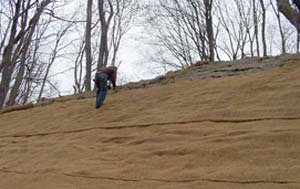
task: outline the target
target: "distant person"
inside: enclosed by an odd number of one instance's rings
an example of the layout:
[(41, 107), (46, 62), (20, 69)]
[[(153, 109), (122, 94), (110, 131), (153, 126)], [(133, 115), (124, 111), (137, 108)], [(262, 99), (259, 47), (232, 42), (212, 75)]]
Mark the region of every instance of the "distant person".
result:
[(117, 71), (117, 67), (113, 66), (109, 66), (109, 67), (101, 67), (95, 75), (95, 85), (97, 89), (96, 94), (96, 109), (98, 109), (102, 106), (106, 96), (108, 88), (107, 82), (108, 80), (112, 83), (113, 89), (114, 91), (116, 88), (116, 83)]

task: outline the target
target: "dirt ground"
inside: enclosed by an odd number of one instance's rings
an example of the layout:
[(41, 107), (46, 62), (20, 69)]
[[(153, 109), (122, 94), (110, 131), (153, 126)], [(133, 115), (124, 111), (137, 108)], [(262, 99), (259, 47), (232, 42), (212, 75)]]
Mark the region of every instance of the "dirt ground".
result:
[(260, 72), (228, 77), (188, 80), (150, 88), (123, 91), (109, 94), (103, 108), (99, 110), (94, 109), (96, 99), (92, 98), (53, 103), (47, 106), (37, 107), (22, 111), (16, 111), (0, 115), (0, 189), (11, 189), (141, 189), (146, 188), (177, 189), (213, 189), (217, 188), (228, 189), (255, 189), (259, 188), (270, 189), (300, 189), (300, 61), (295, 61), (280, 67)]

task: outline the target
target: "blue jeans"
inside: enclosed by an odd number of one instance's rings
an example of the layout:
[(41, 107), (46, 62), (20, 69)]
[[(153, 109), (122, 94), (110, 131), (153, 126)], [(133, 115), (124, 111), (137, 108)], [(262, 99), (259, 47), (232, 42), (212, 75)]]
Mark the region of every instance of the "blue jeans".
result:
[(95, 80), (96, 84), (98, 87), (96, 94), (96, 109), (100, 108), (103, 104), (104, 101), (106, 97), (107, 91), (107, 86), (108, 74), (106, 73), (97, 73), (95, 77)]

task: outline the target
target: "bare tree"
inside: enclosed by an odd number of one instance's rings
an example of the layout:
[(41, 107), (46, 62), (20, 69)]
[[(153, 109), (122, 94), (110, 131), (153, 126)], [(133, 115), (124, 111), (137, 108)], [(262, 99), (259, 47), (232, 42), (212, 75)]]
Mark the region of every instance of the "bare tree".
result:
[[(17, 98), (20, 86), (23, 80), (23, 77), (25, 72), (26, 60), (28, 55), (28, 51), (37, 25), (42, 14), (44, 10), (51, 2), (51, 0), (45, 0), (45, 1), (41, 3), (39, 7), (38, 6), (35, 14), (29, 22), (29, 31), (27, 35), (25, 36), (22, 49), (20, 60), (20, 63), (19, 70), (9, 97), (8, 105), (10, 106), (15, 104), (16, 98)], [(28, 1), (27, 8), (28, 9), (30, 5), (30, 1)]]
[[(49, 76), (51, 67), (57, 59), (65, 55), (67, 48), (71, 43), (63, 39), (67, 32), (75, 22), (74, 18), (68, 19), (61, 19), (53, 14), (56, 8), (54, 1), (50, 0), (37, 1), (29, 0), (25, 1), (16, 1), (16, 3), (11, 3), (11, 9), (15, 18), (11, 20), (9, 36), (10, 40), (7, 38), (1, 63), (3, 69), (0, 73), (1, 83), (0, 81), (1, 93), (0, 98), (2, 107), (25, 103), (30, 100), (32, 101), (37, 99), (39, 101), (46, 91), (46, 86), (55, 93), (61, 94), (55, 86), (56, 82), (51, 81)], [(62, 24), (66, 21), (66, 25)], [(56, 30), (56, 34), (52, 32)], [(63, 26), (60, 28), (57, 26)]]
[(253, 16), (254, 28), (254, 32), (256, 43), (257, 56), (260, 56), (260, 50), (259, 35), (259, 30), (258, 32), (259, 28), (258, 29), (259, 25), (258, 14), (257, 9), (258, 11), (256, 0), (253, 0), (253, 4), (252, 2), (253, 8)]
[(232, 4), (225, 3), (221, 1), (218, 4), (218, 17), (221, 27), (220, 29), (224, 31), (221, 38), (224, 40), (219, 41), (218, 47), (221, 51), (227, 55), (229, 59), (234, 60), (239, 58), (243, 58), (249, 54), (247, 51), (246, 46), (249, 42), (250, 48), (250, 56), (254, 56), (254, 37), (252, 33), (253, 29), (253, 23), (251, 17), (252, 3), (251, 1), (247, 4), (238, 0), (233, 0)]
[(264, 0), (259, 0), (262, 11), (262, 30), (261, 32), (262, 36), (263, 52), (263, 56), (267, 56), (267, 49), (266, 34), (266, 9), (265, 5)]
[(39, 50), (42, 45), (41, 41), (47, 40), (47, 36), (46, 38), (44, 37), (49, 26), (51, 22), (48, 19), (44, 21), (40, 21), (43, 23), (38, 24), (36, 28), (35, 35), (33, 38), (32, 43), (29, 48), (28, 53), (28, 57), (25, 64), (26, 67), (24, 77), (24, 82), (22, 82), (22, 84), (19, 89), (19, 93), (20, 93), (16, 99), (15, 98), (16, 103), (21, 104), (28, 103), (29, 99), (33, 97), (33, 94), (40, 84), (40, 80), (43, 76), (44, 70), (45, 65), (41, 63), (40, 62), (41, 53), (39, 53)]
[(40, 78), (42, 74), (42, 65), (37, 63), (38, 59), (38, 50), (40, 46), (40, 43), (41, 35), (42, 37), (45, 30), (40, 33), (39, 28), (37, 28), (38, 31), (36, 37), (34, 38), (36, 38), (33, 44), (32, 50), (29, 51), (33, 51), (32, 56), (29, 60), (31, 63), (26, 65), (27, 71), (25, 80), (24, 89), (22, 92), (21, 99), (18, 101), (21, 101), (22, 104), (26, 104), (31, 96), (32, 96), (33, 91), (35, 90), (38, 85), (34, 86), (33, 86), (35, 82), (38, 83), (39, 81), (40, 80), (36, 78)]
[(284, 54), (286, 53), (286, 38), (284, 34), (283, 27), (282, 29), (281, 17), (280, 13), (277, 7), (274, 5), (273, 0), (270, 0), (270, 3), (272, 7), (274, 13), (275, 13), (277, 20), (279, 30), (281, 38), (281, 53)]
[(153, 41), (152, 43), (157, 47), (157, 52), (162, 52), (167, 51), (164, 53), (157, 53), (161, 54), (160, 60), (156, 59), (159, 57), (153, 57), (155, 61), (159, 61), (164, 64), (174, 67), (185, 67), (194, 63), (198, 60), (213, 61), (215, 57), (215, 52), (216, 48), (213, 18), (213, 1), (209, 0), (197, 1), (199, 0), (187, 0), (183, 1), (173, 0), (161, 0), (155, 4), (150, 4), (145, 8), (147, 17), (148, 29)]
[(91, 91), (91, 78), (92, 72), (92, 53), (91, 41), (92, 23), (92, 10), (93, 0), (88, 0), (87, 3), (87, 17), (85, 38), (86, 42), (85, 44), (86, 60), (86, 78), (85, 87), (87, 91)]
[(213, 0), (204, 0), (204, 7), (205, 11), (204, 11), (206, 23), (206, 29), (208, 41), (209, 51), (209, 59), (210, 61), (214, 61), (215, 52), (214, 54), (215, 47), (215, 43), (213, 27), (213, 21), (212, 12)]
[(62, 25), (55, 35), (56, 35), (55, 43), (54, 47), (51, 52), (50, 55), (47, 65), (46, 69), (39, 94), (37, 101), (40, 101), (42, 97), (42, 93), (43, 94), (46, 82), (48, 82), (49, 84), (48, 78), (50, 71), (51, 67), (54, 63), (55, 61), (60, 55), (59, 53), (70, 45), (70, 43), (69, 43), (62, 45), (60, 44), (63, 42), (62, 40), (65, 35), (67, 35), (68, 30), (70, 29), (73, 24), (71, 21), (71, 23), (67, 23), (66, 27)]
[(109, 49), (111, 53), (110, 64), (113, 65), (118, 66), (117, 63), (121, 64), (119, 63), (121, 62), (117, 62), (118, 53), (121, 45), (122, 40), (132, 27), (136, 20), (136, 16), (137, 16), (140, 10), (140, 8), (139, 4), (137, 0), (117, 0), (114, 5), (115, 7), (115, 13), (113, 17), (113, 24), (111, 29)]
[(74, 93), (82, 93), (84, 90), (85, 84), (84, 86), (85, 81), (84, 83), (82, 76), (83, 76), (83, 63), (84, 51), (85, 41), (81, 41), (81, 45), (80, 43), (78, 51), (76, 57), (76, 58), (74, 62), (75, 66), (74, 67), (74, 79), (75, 85), (73, 85)]
[(101, 31), (99, 46), (99, 53), (97, 65), (97, 70), (101, 67), (106, 66), (109, 64), (113, 65), (116, 64), (117, 55), (123, 38), (126, 33), (130, 30), (131, 26), (134, 21), (135, 15), (137, 15), (139, 8), (139, 4), (137, 0), (98, 0), (98, 11), (100, 23), (100, 33)]
[[(2, 57), (3, 53), (3, 49), (7, 38), (9, 33), (9, 29), (10, 29), (12, 23), (12, 19), (8, 19), (8, 15), (5, 14), (5, 9), (9, 9), (12, 7), (10, 6), (9, 6), (2, 1), (0, 1), (0, 54)], [(1, 58), (0, 60), (0, 74), (2, 70), (2, 67), (3, 69)]]
[[(10, 36), (8, 42), (5, 46), (2, 60), (1, 65), (2, 76), (0, 86), (0, 109), (4, 106), (6, 98), (8, 94), (10, 85), (17, 61), (19, 61), (19, 68), (12, 92), (12, 96), (16, 96), (17, 91), (21, 83), (25, 68), (25, 63), (30, 43), (36, 26), (41, 16), (45, 9), (52, 1), (50, 0), (46, 0), (39, 2), (37, 1), (31, 2), (31, 0), (25, 1), (17, 0), (15, 4), (13, 9), (14, 13), (10, 30)], [(29, 18), (30, 14), (28, 13), (36, 6), (36, 10), (31, 18)]]
[(4, 52), (2, 58), (1, 66), (0, 70), (2, 71), (2, 69), (3, 69), (1, 81), (0, 86), (0, 110), (4, 105), (6, 96), (9, 89), (10, 79), (11, 81), (11, 75), (13, 71), (13, 65), (11, 64), (16, 64), (11, 62), (12, 57), (15, 44), (18, 42), (19, 38), (16, 37), (18, 24), (19, 16), (21, 9), (21, 1), (19, 0), (15, 3), (14, 9), (14, 12), (12, 24), (10, 29), (10, 33), (8, 43), (5, 47)]

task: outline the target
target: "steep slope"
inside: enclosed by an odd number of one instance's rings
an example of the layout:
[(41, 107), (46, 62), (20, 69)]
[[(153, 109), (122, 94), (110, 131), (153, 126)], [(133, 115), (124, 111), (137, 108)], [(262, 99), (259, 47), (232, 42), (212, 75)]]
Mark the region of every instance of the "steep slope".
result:
[(7, 189), (30, 189), (87, 188), (92, 189), (131, 188), (198, 188), (208, 189), (213, 188), (300, 188), (300, 74), (299, 55), (288, 64), (265, 71), (215, 79), (204, 79), (184, 80), (171, 84), (149, 88), (123, 91), (108, 95), (105, 106), (99, 110), (94, 109), (94, 98), (59, 102), (46, 106), (0, 115), (0, 187)]

